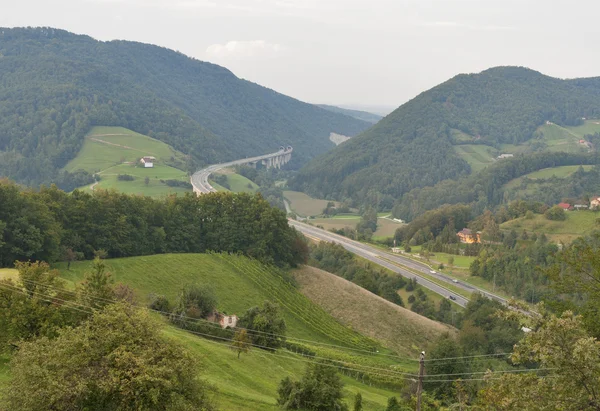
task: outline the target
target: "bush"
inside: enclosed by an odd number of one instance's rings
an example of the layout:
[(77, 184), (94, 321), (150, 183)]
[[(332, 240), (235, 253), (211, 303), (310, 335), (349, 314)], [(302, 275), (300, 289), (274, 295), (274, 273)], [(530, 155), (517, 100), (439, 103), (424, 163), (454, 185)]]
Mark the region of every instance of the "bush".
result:
[(117, 179), (120, 181), (132, 181), (135, 179), (132, 175), (126, 174), (118, 174), (118, 175)]
[(544, 215), (548, 220), (559, 221), (564, 221), (566, 218), (566, 214), (564, 210), (565, 209), (563, 209), (557, 205), (556, 205), (548, 209), (544, 214)]

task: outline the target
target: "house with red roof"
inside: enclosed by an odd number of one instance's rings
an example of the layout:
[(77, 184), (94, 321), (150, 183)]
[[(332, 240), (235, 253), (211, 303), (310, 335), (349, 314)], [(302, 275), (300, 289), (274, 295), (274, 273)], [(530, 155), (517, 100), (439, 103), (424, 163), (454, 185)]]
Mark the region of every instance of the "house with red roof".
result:
[(566, 203), (562, 202), (558, 204), (558, 206), (566, 211), (569, 211), (573, 209), (573, 207), (568, 203)]

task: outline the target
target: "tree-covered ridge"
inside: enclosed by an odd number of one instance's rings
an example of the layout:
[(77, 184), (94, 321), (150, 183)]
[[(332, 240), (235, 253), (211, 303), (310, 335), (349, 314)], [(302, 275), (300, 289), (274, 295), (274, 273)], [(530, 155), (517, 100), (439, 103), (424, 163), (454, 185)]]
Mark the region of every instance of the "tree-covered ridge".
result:
[[(309, 163), (291, 183), (293, 188), (303, 190), (315, 196), (342, 199), (349, 198), (362, 204), (371, 192), (398, 198), (412, 189), (433, 185), (442, 180), (453, 179), (470, 172), (470, 166), (453, 151), (452, 144), (463, 143), (496, 145), (518, 143), (531, 139), (537, 127), (547, 121), (562, 125), (574, 125), (586, 118), (600, 116), (600, 78), (562, 80), (549, 77), (528, 69), (515, 67), (498, 67), (476, 74), (460, 75), (418, 96), (400, 107), (364, 133)], [(469, 141), (456, 141), (455, 129), (473, 138)]]
[(369, 123), (318, 108), (238, 78), (225, 68), (193, 59), (177, 52), (156, 46), (124, 41), (101, 42), (88, 37), (50, 28), (0, 28), (0, 174), (31, 184), (57, 180), (57, 171), (79, 152), (84, 134), (94, 125), (121, 126), (158, 139), (193, 157), (195, 166), (269, 152), (282, 145), (294, 145), (293, 163), (297, 166), (334, 146), (328, 138), (331, 131), (346, 135), (355, 135), (368, 127)]
[(330, 111), (343, 114), (362, 120), (375, 124), (376, 123), (384, 117), (378, 114), (360, 110), (356, 110), (338, 107), (336, 106), (324, 104), (318, 104), (317, 106)]

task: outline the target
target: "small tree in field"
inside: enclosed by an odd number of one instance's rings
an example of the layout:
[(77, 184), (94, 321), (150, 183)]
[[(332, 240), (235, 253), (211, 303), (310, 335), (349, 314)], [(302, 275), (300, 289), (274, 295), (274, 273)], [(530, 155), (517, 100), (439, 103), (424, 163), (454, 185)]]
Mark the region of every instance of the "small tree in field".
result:
[(237, 351), (237, 358), (239, 359), (241, 353), (248, 353), (251, 347), (251, 342), (246, 330), (245, 329), (241, 329), (237, 331), (234, 336), (231, 347), (234, 351)]

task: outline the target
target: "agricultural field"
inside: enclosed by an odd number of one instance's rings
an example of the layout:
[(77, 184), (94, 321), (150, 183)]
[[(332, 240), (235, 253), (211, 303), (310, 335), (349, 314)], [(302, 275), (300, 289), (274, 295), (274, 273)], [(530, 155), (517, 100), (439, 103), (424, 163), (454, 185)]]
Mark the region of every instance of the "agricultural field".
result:
[(495, 161), (496, 154), (497, 150), (491, 146), (470, 144), (465, 144), (461, 145), (454, 145), (453, 147), (456, 153), (469, 163), (473, 172), (478, 172)]
[[(115, 282), (122, 282), (133, 287), (141, 304), (145, 303), (150, 293), (160, 293), (174, 301), (182, 285), (190, 283), (207, 284), (212, 286), (218, 298), (220, 311), (239, 314), (267, 299), (274, 300), (282, 307), (288, 328), (288, 340), (305, 339), (303, 343), (315, 349), (319, 355), (365, 366), (388, 366), (393, 364), (407, 371), (416, 371), (416, 361), (412, 360), (422, 348), (442, 333), (453, 328), (425, 318), (387, 302), (351, 283), (339, 284), (341, 278), (306, 266), (291, 273), (301, 285), (298, 289), (277, 269), (267, 267), (246, 257), (215, 254), (168, 254), (159, 255), (105, 260)], [(180, 343), (201, 359), (200, 376), (218, 387), (218, 404), (221, 410), (277, 410), (276, 393), (278, 382), (286, 376), (297, 378), (302, 374), (308, 359), (283, 349), (272, 354), (255, 348), (238, 358), (226, 343), (198, 337), (168, 325), (164, 331), (166, 336)], [(398, 392), (364, 384), (344, 374), (346, 403), (351, 404), (355, 393), (362, 392), (364, 409), (384, 411), (388, 399)], [(55, 265), (72, 288), (81, 279), (91, 262), (73, 262), (69, 272), (64, 263)], [(339, 307), (320, 305), (316, 298), (324, 304), (328, 300), (348, 305), (359, 301), (370, 310), (353, 317), (354, 310), (344, 310)], [(398, 358), (367, 354), (363, 349), (371, 350), (376, 347), (384, 354), (397, 353)], [(319, 292), (319, 296), (309, 294), (305, 289), (310, 285)], [(10, 376), (3, 375), (0, 360), (0, 384)], [(372, 337), (385, 330), (379, 339), (381, 346)], [(369, 312), (377, 313), (374, 318)]]
[[(183, 165), (186, 157), (162, 142), (121, 127), (93, 127), (86, 137), (82, 148), (75, 159), (68, 163), (64, 169), (70, 171), (83, 170), (98, 174), (101, 180), (97, 183), (78, 188), (82, 190), (107, 189), (113, 189), (129, 194), (147, 195), (153, 197), (161, 197), (171, 194), (182, 194), (188, 192), (192, 192), (191, 188), (181, 187), (170, 187), (160, 180), (174, 180), (189, 182), (188, 173), (167, 164), (176, 164)], [(138, 161), (143, 156), (153, 156), (157, 159), (153, 168), (144, 168)], [(131, 181), (118, 180), (118, 174), (129, 174), (135, 179)], [(148, 185), (144, 180), (149, 177)]]
[(142, 156), (155, 156), (160, 164), (172, 159), (184, 162), (185, 155), (173, 149), (168, 145), (160, 141), (125, 128), (119, 127), (93, 127), (85, 138), (82, 148), (78, 155), (65, 166), (64, 170), (72, 172), (80, 169), (93, 173), (99, 172), (113, 166), (127, 162), (138, 162)]
[[(168, 327), (165, 332), (168, 337), (182, 344), (194, 354), (200, 358), (201, 366), (200, 376), (218, 387), (217, 405), (220, 410), (237, 411), (254, 410), (258, 411), (267, 410), (280, 410), (276, 403), (277, 388), (280, 381), (287, 376), (297, 380), (302, 374), (307, 364), (307, 360), (301, 356), (282, 350), (275, 353), (269, 353), (259, 349), (252, 349), (249, 353), (241, 355), (238, 360), (236, 353), (231, 350), (227, 344), (196, 337), (179, 329)], [(359, 382), (351, 378), (343, 376), (344, 387), (344, 395), (346, 403), (351, 404), (356, 393), (360, 392), (363, 397), (363, 405), (365, 410), (385, 410), (388, 398), (398, 394), (393, 391), (370, 386)]]
[[(182, 286), (193, 283), (213, 286), (219, 302), (218, 309), (223, 312), (240, 315), (253, 306), (260, 304), (267, 299), (273, 300), (281, 305), (289, 330), (288, 335), (298, 338), (321, 342), (354, 346), (365, 349), (377, 346), (376, 342), (364, 337), (341, 324), (298, 292), (290, 283), (285, 281), (278, 269), (270, 269), (257, 262), (241, 256), (230, 256), (218, 254), (167, 254), (106, 260), (107, 266), (115, 281), (127, 284), (134, 288), (140, 301), (146, 302), (152, 293), (165, 295), (171, 301), (175, 301)], [(70, 272), (65, 270), (64, 264), (60, 264), (56, 267), (61, 269), (61, 275), (72, 282), (80, 281), (90, 266), (90, 261), (72, 263)]]
[[(328, 218), (316, 218), (309, 221), (316, 226), (321, 226), (326, 230), (336, 229), (337, 230), (342, 229), (345, 227), (355, 229), (360, 220), (360, 216), (356, 215), (338, 215)], [(373, 239), (378, 240), (382, 240), (388, 238), (393, 237), (397, 228), (398, 228), (403, 224), (394, 221), (390, 218), (385, 218), (380, 216), (377, 221), (377, 229), (373, 235)], [(388, 216), (390, 213), (378, 213), (384, 216)]]
[[(565, 178), (576, 172), (580, 166), (576, 165), (577, 166), (564, 166), (548, 168), (542, 169), (528, 174), (512, 180), (503, 186), (507, 189), (512, 189), (516, 188), (520, 186), (522, 181), (527, 178), (531, 180), (540, 179), (546, 179), (554, 177), (559, 178)], [(591, 165), (583, 165), (583, 170), (588, 171), (594, 167)]]
[(566, 220), (562, 221), (552, 221), (547, 219), (542, 215), (536, 214), (533, 219), (528, 220), (524, 217), (508, 221), (500, 225), (501, 230), (509, 231), (514, 229), (519, 235), (525, 230), (529, 233), (544, 234), (553, 242), (563, 241), (566, 245), (578, 237), (589, 233), (597, 227), (596, 221), (600, 216), (597, 212), (589, 211), (570, 211), (566, 213)]
[(575, 135), (582, 138), (586, 135), (594, 134), (600, 132), (600, 119), (588, 119), (590, 120), (585, 120), (583, 124), (579, 126), (572, 126), (564, 127), (570, 132)]
[[(99, 173), (101, 180), (94, 187), (94, 189), (113, 189), (128, 194), (144, 195), (154, 197), (162, 197), (171, 194), (183, 194), (187, 192), (192, 192), (191, 188), (179, 187), (171, 187), (160, 181), (163, 180), (176, 180), (188, 183), (190, 179), (185, 172), (169, 166), (156, 164), (153, 168), (146, 168), (131, 164), (123, 164), (111, 167)], [(125, 181), (117, 179), (119, 174), (126, 174), (131, 176), (135, 179), (131, 181)], [(90, 189), (92, 186), (87, 186), (82, 189)], [(147, 176), (149, 180), (147, 185), (145, 182)]]
[(312, 301), (333, 316), (339, 319), (364, 335), (381, 340), (387, 346), (398, 352), (404, 352), (406, 347), (411, 347), (416, 350), (421, 350), (438, 337), (440, 333), (451, 331), (451, 327), (428, 319), (390, 302), (368, 291), (353, 283), (335, 275), (313, 267), (304, 267), (293, 272), (294, 277), (300, 286), (300, 291)]
[(327, 206), (328, 200), (315, 199), (304, 193), (293, 191), (284, 191), (284, 198), (287, 199), (290, 204), (291, 209), (297, 214), (304, 217), (320, 215)]

